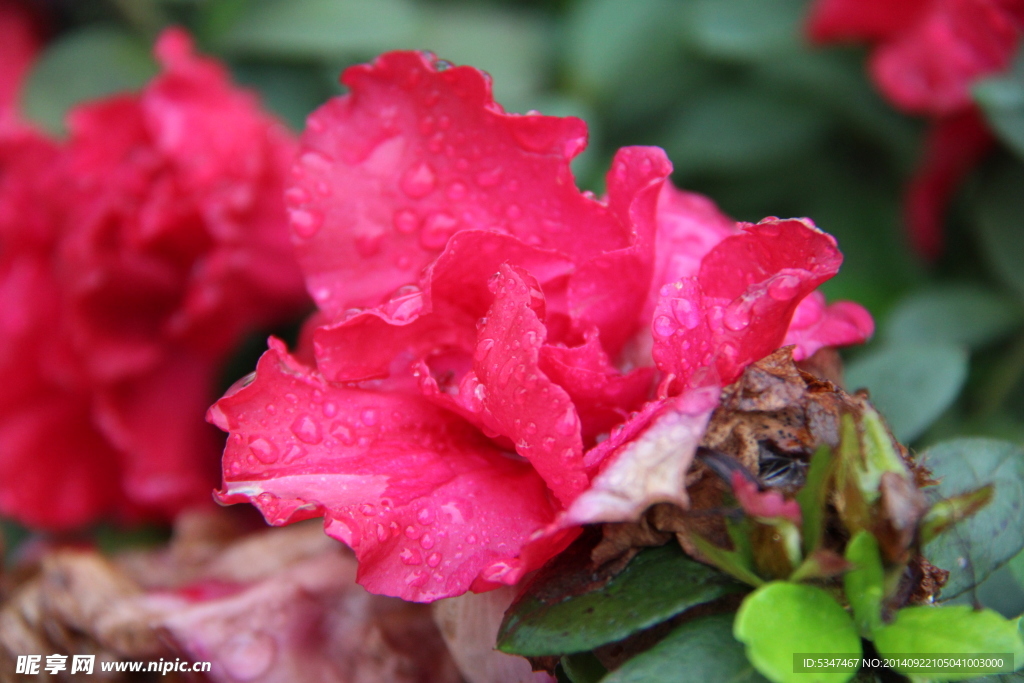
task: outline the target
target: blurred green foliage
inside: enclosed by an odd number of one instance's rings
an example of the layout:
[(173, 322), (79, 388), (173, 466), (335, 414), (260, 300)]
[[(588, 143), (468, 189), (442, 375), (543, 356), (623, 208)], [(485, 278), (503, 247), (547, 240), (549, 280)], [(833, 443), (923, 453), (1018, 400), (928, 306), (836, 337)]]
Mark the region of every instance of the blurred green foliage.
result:
[(1024, 440), (1024, 123), (1024, 59), (1011, 73), (979, 83), (975, 95), (1003, 145), (975, 173), (953, 202), (947, 221), (947, 251), (937, 264), (926, 264), (909, 250), (901, 225), (902, 192), (921, 155), (924, 121), (900, 115), (881, 98), (867, 77), (863, 48), (817, 48), (807, 44), (802, 26), (808, 0), (303, 0), (49, 0), (55, 34), (30, 78), (22, 103), (28, 115), (55, 132), (73, 102), (142, 84), (155, 69), (146, 47), (164, 25), (186, 25), (206, 51), (226, 61), (238, 80), (258, 90), (267, 105), (298, 131), (309, 111), (341, 90), (337, 80), (342, 68), (395, 48), (431, 50), (444, 59), (485, 69), (493, 75), (496, 98), (510, 111), (582, 116), (591, 127), (591, 146), (573, 165), (581, 186), (600, 192), (603, 173), (618, 146), (639, 144), (664, 146), (674, 163), (676, 185), (707, 194), (738, 219), (755, 221), (767, 216), (808, 216), (838, 239), (846, 258), (842, 273), (823, 288), (830, 298), (857, 299), (874, 313), (881, 332), (869, 347), (851, 351), (850, 380), (871, 389), (901, 435), (920, 447), (950, 436), (994, 436)]

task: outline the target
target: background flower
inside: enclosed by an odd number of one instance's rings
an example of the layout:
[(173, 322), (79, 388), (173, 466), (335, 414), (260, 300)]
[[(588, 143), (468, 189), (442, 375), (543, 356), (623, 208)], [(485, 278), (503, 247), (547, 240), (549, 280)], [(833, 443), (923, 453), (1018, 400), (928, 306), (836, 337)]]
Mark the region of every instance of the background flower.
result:
[(171, 29), (156, 44), (164, 72), (138, 94), (119, 95), (75, 108), (69, 118), (70, 137), (66, 143), (50, 140), (21, 123), (2, 134), (3, 164), (0, 180), (3, 314), (6, 322), (0, 366), (6, 390), (0, 408), (0, 509), (34, 527), (74, 527), (104, 516), (171, 515), (185, 505), (207, 500), (217, 438), (199, 420), (215, 389), (220, 364), (245, 331), (292, 315), (302, 304), (301, 284), (290, 254), (281, 193), (294, 142), (282, 126), (260, 110), (253, 96), (231, 86), (219, 64), (193, 55), (189, 37)]

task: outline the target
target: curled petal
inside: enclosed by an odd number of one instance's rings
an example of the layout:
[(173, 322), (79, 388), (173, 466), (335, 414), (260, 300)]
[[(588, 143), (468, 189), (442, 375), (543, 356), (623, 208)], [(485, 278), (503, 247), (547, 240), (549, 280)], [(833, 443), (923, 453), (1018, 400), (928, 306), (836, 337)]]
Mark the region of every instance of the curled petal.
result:
[(657, 148), (631, 147), (618, 150), (608, 175), (608, 208), (630, 232), (630, 241), (627, 247), (606, 252), (584, 263), (571, 278), (569, 293), (570, 313), (576, 326), (582, 329), (598, 327), (603, 346), (611, 356), (617, 357), (627, 339), (633, 335), (644, 320), (636, 315), (643, 306), (653, 270), (658, 198), (664, 183), (672, 168), (663, 151)]
[(580, 119), (505, 114), (493, 100), (488, 77), (473, 68), (439, 66), (429, 55), (408, 52), (384, 54), (372, 64), (349, 68), (341, 78), (351, 94), (330, 101), (310, 117), (289, 197), (292, 229), (311, 294), (323, 310), (336, 317), (352, 306), (374, 306), (398, 287), (414, 283), (418, 272), (435, 258), (453, 234), (468, 228), (512, 234), (528, 244), (572, 254), (580, 262), (603, 252), (629, 246), (630, 232), (603, 205), (577, 191), (568, 162), (585, 147), (586, 127)]
[[(218, 496), (224, 502), (252, 502), (272, 525), (323, 515), (327, 533), (352, 547), (360, 561), (359, 582), (373, 592), (416, 601), (428, 601), (463, 593), (480, 577), (498, 582), (509, 576), (511, 582), (538, 565), (526, 566), (518, 552), (534, 532), (550, 523), (556, 513), (543, 482), (528, 464), (506, 456), (463, 420), (436, 407), (418, 395), (375, 391), (330, 384), (288, 356), (276, 340), (260, 360), (254, 381), (222, 399), (210, 410), (211, 421), (231, 433), (224, 458), (224, 485)], [(531, 561), (543, 563), (551, 554)]]
[(558, 499), (565, 505), (575, 498), (590, 482), (583, 464), (580, 418), (570, 396), (539, 369), (540, 350), (546, 339), (546, 331), (535, 309), (544, 302), (535, 280), (510, 266), (502, 266), (492, 280), (494, 302), (479, 333), (470, 382), (463, 381), (462, 390), (479, 403), (482, 424), (489, 432), (507, 437), (515, 446), (518, 453), (530, 462)]
[(642, 430), (639, 434), (608, 455), (589, 489), (575, 500), (563, 518), (566, 523), (579, 524), (635, 521), (652, 504), (666, 502), (688, 507), (685, 477), (711, 414), (718, 402), (718, 387), (708, 387), (686, 392), (679, 396), (655, 404), (632, 419), (638, 423), (635, 428), (625, 427), (629, 431)]
[(783, 346), (794, 345), (793, 358), (798, 361), (808, 358), (823, 347), (836, 347), (862, 343), (871, 337), (874, 331), (874, 322), (867, 310), (855, 302), (841, 301), (827, 306), (823, 293), (813, 292), (798, 305), (786, 334)]
[(654, 271), (643, 318), (651, 320), (661, 287), (684, 278), (698, 275), (702, 258), (722, 240), (738, 231), (736, 222), (721, 212), (710, 199), (702, 195), (677, 189), (667, 180), (661, 190), (658, 200)]
[[(758, 224), (744, 226), (741, 234), (728, 237), (711, 250), (703, 260), (698, 276), (665, 287), (655, 313), (654, 328), (655, 340), (654, 357), (664, 371), (675, 374), (684, 384), (695, 386), (716, 382), (721, 385), (733, 382), (748, 364), (766, 356), (781, 345), (798, 304), (819, 285), (837, 272), (842, 259), (834, 240), (805, 220), (767, 219)], [(714, 370), (706, 379), (700, 374), (705, 367)]]

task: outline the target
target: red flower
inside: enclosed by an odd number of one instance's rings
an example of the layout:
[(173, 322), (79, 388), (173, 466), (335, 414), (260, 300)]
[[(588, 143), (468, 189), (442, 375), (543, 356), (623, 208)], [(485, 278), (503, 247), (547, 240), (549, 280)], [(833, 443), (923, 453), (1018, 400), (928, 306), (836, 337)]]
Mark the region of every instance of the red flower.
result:
[(118, 96), (76, 108), (69, 117), (70, 141), (61, 147), (24, 128), (0, 136), (0, 313), (5, 324), (0, 346), (0, 377), (6, 389), (0, 403), (0, 511), (29, 524), (47, 527), (81, 526), (100, 515), (171, 514), (186, 504), (207, 499), (218, 440), (201, 419), (216, 382), (218, 366), (242, 332), (281, 318), (302, 304), (301, 280), (290, 254), (282, 192), (295, 144), (281, 126), (260, 110), (253, 96), (232, 87), (220, 65), (193, 55), (187, 35), (172, 29), (160, 38), (156, 51), (165, 71), (138, 94)]
[(992, 138), (971, 99), (970, 88), (981, 78), (1007, 69), (1020, 41), (1024, 20), (1024, 0), (818, 0), (811, 11), (809, 34), (817, 41), (862, 40), (876, 44), (871, 57), (871, 72), (878, 87), (899, 108), (909, 113), (928, 115), (933, 119), (924, 162), (909, 188), (906, 217), (912, 243), (925, 257), (934, 258), (942, 251), (942, 216), (956, 186), (991, 146)]
[(702, 197), (680, 192), (665, 182), (671, 168), (660, 148), (621, 149), (607, 178), (607, 199), (577, 191), (568, 163), (584, 146), (587, 131), (579, 119), (507, 114), (492, 100), (487, 75), (413, 53), (392, 53), (343, 74), (352, 94), (332, 100), (310, 117), (289, 197), (295, 240), (310, 292), (319, 305), (294, 358), (275, 340), (248, 382), (232, 390), (210, 410), (210, 420), (231, 433), (224, 456), (222, 502), (254, 502), (273, 525), (324, 515), (327, 533), (353, 547), (360, 560), (360, 582), (372, 591), (422, 602), (512, 583), (566, 546), (582, 523), (630, 518), (655, 500), (685, 500), (682, 480), (720, 387), (736, 378), (746, 364), (778, 348), (791, 335), (801, 358), (824, 344), (858, 343), (872, 332), (871, 318), (855, 303), (825, 307), (821, 298), (804, 298), (838, 269), (841, 258), (833, 240), (805, 220), (767, 220), (757, 225), (735, 224)]
[(0, 129), (10, 125), (16, 121), (16, 104), (22, 82), (38, 51), (41, 43), (35, 20), (25, 7), (12, 0), (0, 0)]

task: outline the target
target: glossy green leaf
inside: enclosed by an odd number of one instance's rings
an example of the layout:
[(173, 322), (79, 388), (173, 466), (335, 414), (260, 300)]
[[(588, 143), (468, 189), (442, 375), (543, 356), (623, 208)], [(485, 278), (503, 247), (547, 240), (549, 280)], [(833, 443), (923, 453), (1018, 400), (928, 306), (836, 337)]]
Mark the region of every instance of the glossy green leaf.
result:
[(850, 540), (845, 553), (846, 559), (854, 565), (853, 569), (844, 575), (844, 590), (853, 612), (854, 618), (862, 636), (869, 637), (873, 630), (881, 625), (881, 607), (884, 591), (885, 577), (877, 541), (873, 535), (866, 531), (861, 531)]
[(941, 443), (928, 449), (921, 456), (925, 465), (939, 481), (938, 487), (926, 491), (934, 500), (953, 497), (989, 484), (995, 484), (994, 500), (974, 515), (940, 535), (923, 548), (929, 562), (952, 573), (942, 591), (942, 597), (948, 599), (956, 596), (983, 580), (1024, 548), (1024, 526), (1020, 523), (1024, 514), (1024, 450), (1012, 443), (982, 438), (962, 438)]
[(917, 292), (903, 299), (890, 314), (884, 326), (884, 339), (893, 345), (922, 344), (941, 342), (976, 349), (1003, 338), (1024, 323), (1024, 310), (1009, 297), (972, 285), (959, 285), (933, 288)]
[(1020, 267), (1024, 254), (1024, 203), (1024, 167), (1019, 164), (1004, 164), (986, 177), (978, 195), (976, 219), (982, 250), (997, 275), (1016, 292), (1017, 296), (1024, 298), (1024, 268)]
[(237, 53), (311, 59), (329, 59), (351, 54), (371, 56), (390, 49), (407, 48), (419, 23), (415, 6), (407, 0), (261, 0), (250, 5), (224, 33), (219, 42), (223, 49)]
[(762, 585), (765, 581), (756, 574), (746, 553), (735, 550), (727, 550), (719, 547), (697, 535), (693, 533), (691, 540), (699, 551), (719, 569), (740, 581), (755, 587)]
[(651, 649), (632, 658), (604, 679), (602, 683), (683, 683), (687, 681), (725, 683), (766, 683), (766, 679), (757, 672), (745, 656), (743, 645), (736, 640), (732, 633), (733, 613), (727, 613), (701, 618), (686, 622), (678, 627)]
[(846, 367), (846, 384), (851, 389), (868, 388), (873, 403), (885, 418), (900, 442), (910, 442), (924, 432), (956, 399), (967, 377), (968, 361), (966, 352), (961, 348), (945, 344), (901, 345), (885, 345), (859, 356)]
[(690, 559), (673, 543), (661, 547), (643, 551), (617, 576), (602, 589), (554, 603), (546, 603), (528, 594), (510, 608), (498, 634), (498, 648), (506, 652), (531, 656), (552, 655), (585, 651), (623, 638), (672, 617), (692, 607), (741, 590), (740, 586), (715, 569)]
[(116, 28), (99, 25), (93, 25), (64, 34), (49, 44), (30, 72), (22, 96), (22, 107), (26, 116), (52, 132), (59, 133), (64, 130), (64, 118), (70, 108), (77, 103), (128, 90), (138, 89), (157, 73), (157, 67), (146, 46), (128, 34)]
[[(1016, 620), (1008, 620), (992, 610), (976, 610), (966, 605), (941, 607), (931, 606), (910, 607), (900, 610), (891, 624), (875, 630), (873, 640), (876, 648), (881, 655), (910, 654), (961, 654), (965, 655), (1006, 653), (1012, 654), (1015, 663), (1024, 662), (1024, 643), (1019, 632)], [(976, 673), (951, 673), (943, 673), (942, 680), (956, 681), (977, 677)], [(906, 671), (902, 667), (896, 666), (896, 671)]]
[(826, 591), (812, 586), (779, 581), (766, 584), (745, 598), (737, 614), (734, 626), (734, 636), (746, 645), (746, 656), (764, 676), (779, 683), (795, 683), (813, 681), (820, 683), (843, 683), (853, 677), (857, 670), (823, 672), (811, 679), (807, 673), (794, 673), (794, 653), (828, 653), (861, 656), (861, 643), (857, 628), (848, 614)]
[(804, 554), (809, 554), (817, 547), (823, 533), (824, 515), (833, 460), (831, 447), (822, 446), (812, 455), (804, 486), (796, 493), (796, 499), (801, 511), (802, 525), (801, 529)]
[(992, 128), (1004, 142), (1024, 159), (1024, 51), (1020, 51), (1013, 67), (1008, 73), (983, 80), (974, 87), (974, 94)]

